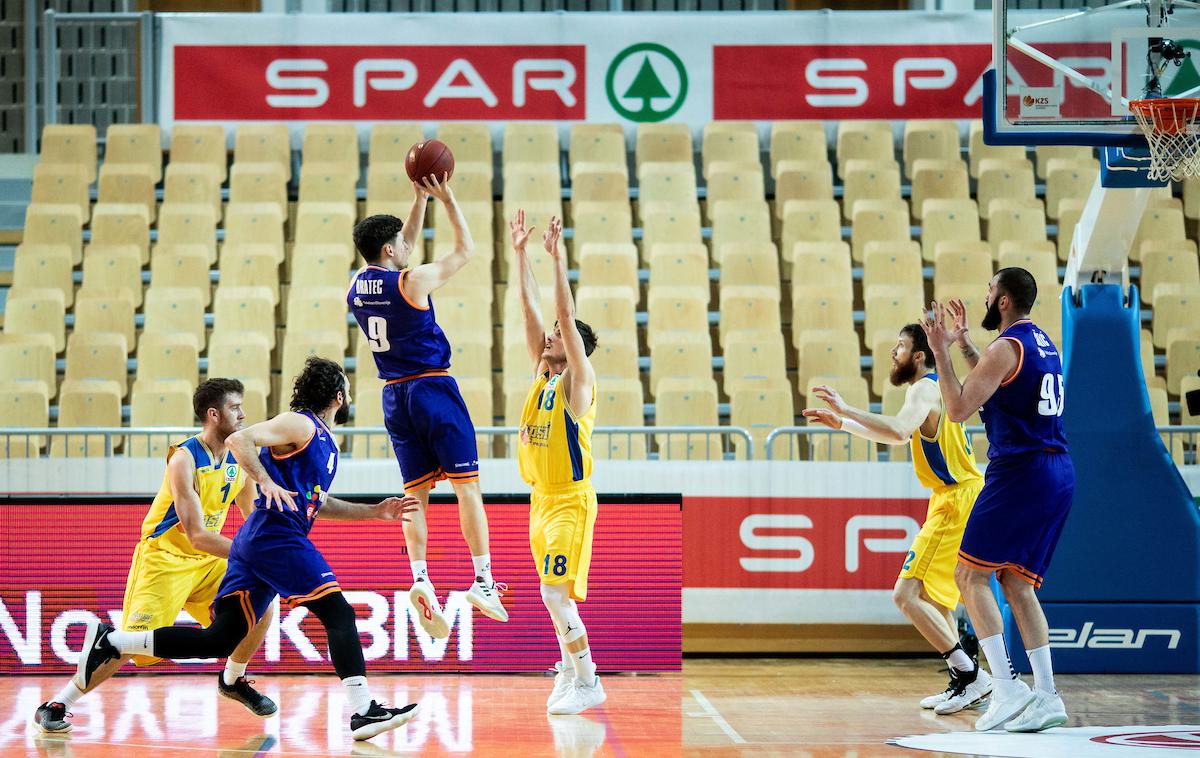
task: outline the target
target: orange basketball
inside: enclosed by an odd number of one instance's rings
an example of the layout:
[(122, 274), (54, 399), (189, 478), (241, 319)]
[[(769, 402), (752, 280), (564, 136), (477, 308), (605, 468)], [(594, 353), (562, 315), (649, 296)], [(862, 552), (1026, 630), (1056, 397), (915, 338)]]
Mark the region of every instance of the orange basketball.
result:
[(448, 146), (439, 140), (433, 139), (414, 144), (407, 153), (405, 165), (409, 179), (415, 182), (424, 177), (435, 176), (440, 182), (444, 175), (452, 176), (454, 169), (454, 157)]

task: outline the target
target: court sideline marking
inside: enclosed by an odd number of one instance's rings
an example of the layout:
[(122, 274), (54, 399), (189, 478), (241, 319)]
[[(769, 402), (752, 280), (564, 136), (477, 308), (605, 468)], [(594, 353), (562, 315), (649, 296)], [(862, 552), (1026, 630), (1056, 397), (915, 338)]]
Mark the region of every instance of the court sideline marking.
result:
[(691, 695), (700, 705), (704, 711), (725, 733), (734, 743), (741, 744), (746, 744), (747, 742), (726, 720), (703, 694), (700, 690), (690, 690)]

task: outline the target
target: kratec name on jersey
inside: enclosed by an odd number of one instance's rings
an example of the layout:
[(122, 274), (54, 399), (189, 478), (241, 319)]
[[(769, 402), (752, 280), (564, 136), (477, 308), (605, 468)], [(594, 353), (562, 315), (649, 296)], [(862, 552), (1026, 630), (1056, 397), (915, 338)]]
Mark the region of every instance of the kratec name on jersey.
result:
[(383, 279), (360, 279), (355, 280), (355, 295), (383, 295)]

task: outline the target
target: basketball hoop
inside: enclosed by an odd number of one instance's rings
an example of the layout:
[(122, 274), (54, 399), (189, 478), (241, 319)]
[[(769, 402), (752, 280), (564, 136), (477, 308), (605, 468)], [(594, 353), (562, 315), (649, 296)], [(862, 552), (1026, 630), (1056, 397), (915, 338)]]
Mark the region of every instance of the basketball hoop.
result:
[(1181, 180), (1187, 177), (1200, 175), (1200, 126), (1196, 123), (1200, 115), (1200, 98), (1156, 98), (1130, 101), (1130, 109), (1146, 137), (1151, 157), (1148, 173), (1151, 180), (1160, 181), (1168, 179)]

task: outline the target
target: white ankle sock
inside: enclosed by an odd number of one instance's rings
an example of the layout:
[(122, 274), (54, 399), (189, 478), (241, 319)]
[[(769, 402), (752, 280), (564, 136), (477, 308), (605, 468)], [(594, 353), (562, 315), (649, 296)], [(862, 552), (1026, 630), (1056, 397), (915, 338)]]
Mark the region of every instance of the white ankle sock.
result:
[(1017, 679), (1017, 674), (1013, 670), (1002, 633), (978, 640), (980, 645), (984, 652), (993, 678), (1000, 681)]
[(347, 691), (348, 700), (352, 713), (361, 715), (368, 711), (373, 699), (370, 693), (365, 676), (355, 676), (342, 679)]
[(556, 638), (559, 645), (561, 657), (561, 671), (570, 677), (574, 677), (574, 669), (572, 655), (567, 649), (566, 644), (562, 637), (556, 634)]
[(414, 582), (422, 579), (427, 582), (429, 581), (427, 566), (427, 561), (423, 560), (410, 560), (410, 566)]
[(491, 572), (490, 553), (477, 556), (472, 556), (472, 560), (475, 573), (475, 576), (481, 578), (484, 584), (490, 585), (494, 582)]
[(1034, 685), (1036, 689), (1050, 694), (1056, 693), (1051, 661), (1051, 656), (1049, 644), (1035, 649), (1026, 651), (1032, 667), (1034, 678)]
[(76, 686), (72, 678), (49, 702), (54, 702), (61, 703), (67, 710), (85, 694)]
[(222, 675), (223, 681), (226, 686), (232, 686), (237, 680), (245, 674), (248, 662), (237, 662), (230, 658), (226, 662), (224, 671)]
[(108, 634), (108, 641), (123, 655), (140, 655), (153, 656), (153, 632), (131, 632), (115, 631)]
[(975, 664), (962, 648), (961, 644), (957, 644), (949, 651), (941, 654), (950, 669), (968, 673), (974, 670)]
[(583, 650), (571, 653), (572, 659), (572, 663), (575, 672), (576, 678), (588, 684), (592, 683), (595, 677), (596, 671), (596, 667), (590, 653), (590, 647)]

